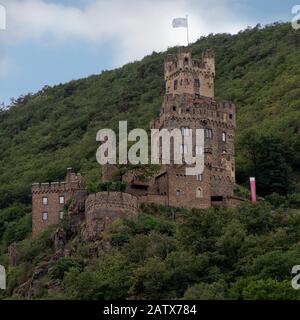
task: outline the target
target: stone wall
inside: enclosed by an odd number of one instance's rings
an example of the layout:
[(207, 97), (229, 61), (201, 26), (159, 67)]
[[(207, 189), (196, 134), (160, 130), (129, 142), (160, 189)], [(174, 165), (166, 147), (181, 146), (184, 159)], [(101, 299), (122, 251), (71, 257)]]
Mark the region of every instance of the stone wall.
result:
[(115, 192), (101, 192), (92, 194), (87, 197), (85, 207), (85, 224), (84, 237), (90, 239), (94, 239), (101, 238), (102, 232), (108, 228), (111, 224), (113, 220), (120, 218), (130, 217), (134, 217), (138, 215), (139, 209), (139, 202), (137, 197), (127, 193)]
[(139, 203), (142, 204), (152, 204), (159, 205), (168, 206), (168, 197), (165, 195), (147, 194), (149, 195), (145, 196), (139, 197)]

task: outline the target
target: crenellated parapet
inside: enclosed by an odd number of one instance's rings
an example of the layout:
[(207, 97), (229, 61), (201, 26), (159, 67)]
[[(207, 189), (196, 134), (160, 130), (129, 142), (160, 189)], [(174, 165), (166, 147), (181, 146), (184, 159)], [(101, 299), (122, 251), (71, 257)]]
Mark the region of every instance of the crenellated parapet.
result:
[(166, 93), (169, 94), (180, 95), (186, 93), (200, 95), (211, 98), (215, 97), (214, 96), (215, 61), (214, 55), (212, 50), (205, 50), (202, 54), (202, 58), (198, 59), (192, 58), (191, 48), (187, 47), (179, 47), (176, 55), (168, 55), (165, 59), (165, 71)]
[(66, 182), (53, 182), (49, 183), (34, 183), (32, 186), (32, 194), (35, 195), (39, 194), (58, 193), (62, 193), (71, 191), (70, 187), (69, 186)]

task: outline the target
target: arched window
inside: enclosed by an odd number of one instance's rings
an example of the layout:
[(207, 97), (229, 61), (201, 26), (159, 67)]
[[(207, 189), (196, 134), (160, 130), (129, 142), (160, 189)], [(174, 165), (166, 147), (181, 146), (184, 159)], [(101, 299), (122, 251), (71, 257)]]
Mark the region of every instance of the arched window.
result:
[(203, 198), (203, 191), (199, 186), (196, 191), (196, 197), (199, 198)]

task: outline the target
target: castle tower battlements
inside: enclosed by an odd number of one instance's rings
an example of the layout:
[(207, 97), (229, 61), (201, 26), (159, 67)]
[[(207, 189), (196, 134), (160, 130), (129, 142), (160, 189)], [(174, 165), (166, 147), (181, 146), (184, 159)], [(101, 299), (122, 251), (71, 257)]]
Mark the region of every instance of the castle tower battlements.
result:
[(180, 47), (176, 55), (168, 55), (165, 60), (165, 72), (166, 94), (182, 94), (186, 93), (210, 98), (214, 98), (214, 89), (215, 67), (215, 60), (213, 51), (208, 49), (205, 50), (202, 55), (202, 59), (193, 59), (190, 47)]
[(32, 186), (32, 232), (34, 237), (48, 226), (58, 224), (60, 220), (62, 220), (64, 216), (64, 206), (69, 201), (76, 191), (84, 189), (84, 182), (82, 176), (74, 172), (72, 168), (68, 168), (66, 178), (64, 182), (38, 183), (34, 183)]

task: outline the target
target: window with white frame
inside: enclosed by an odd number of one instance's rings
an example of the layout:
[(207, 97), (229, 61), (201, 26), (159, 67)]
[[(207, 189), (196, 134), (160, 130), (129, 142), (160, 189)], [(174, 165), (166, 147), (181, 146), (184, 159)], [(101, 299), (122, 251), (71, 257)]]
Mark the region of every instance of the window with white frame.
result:
[(222, 141), (225, 142), (226, 142), (227, 138), (227, 136), (225, 132), (222, 132)]
[(43, 212), (42, 217), (43, 221), (47, 221), (48, 219), (48, 213), (47, 212)]
[(205, 137), (208, 139), (213, 139), (213, 130), (211, 129), (205, 129)]
[(60, 221), (61, 220), (65, 219), (64, 218), (64, 213), (62, 210), (59, 214)]
[(42, 201), (43, 205), (48, 205), (48, 198), (47, 197), (43, 197)]
[(65, 199), (64, 196), (60, 196), (59, 198), (59, 202), (60, 204), (64, 204), (65, 203)]

